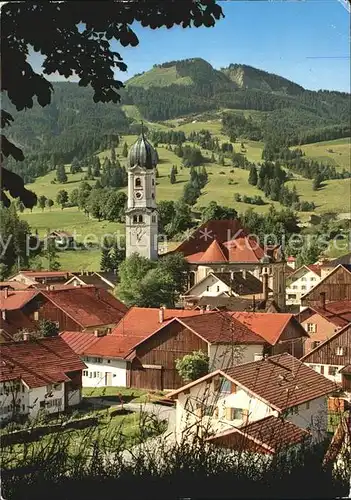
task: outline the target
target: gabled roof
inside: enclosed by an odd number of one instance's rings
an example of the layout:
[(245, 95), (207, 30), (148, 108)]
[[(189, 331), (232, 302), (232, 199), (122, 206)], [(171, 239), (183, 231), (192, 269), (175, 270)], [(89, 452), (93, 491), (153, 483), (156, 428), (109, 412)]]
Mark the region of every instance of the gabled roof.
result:
[(219, 296), (204, 296), (200, 297), (197, 303), (197, 307), (208, 307), (213, 308), (224, 309), (228, 311), (242, 311), (247, 310), (252, 308), (252, 299), (246, 299), (234, 296), (225, 296), (221, 295)]
[(289, 354), (284, 353), (261, 360), (242, 364), (223, 370), (217, 370), (168, 394), (168, 398), (174, 398), (180, 393), (216, 376), (223, 376), (254, 396), (275, 410), (281, 412), (293, 407), (333, 393), (339, 389), (337, 385)]
[(201, 280), (197, 283), (192, 286), (184, 295), (186, 297), (192, 295), (192, 291), (201, 283), (205, 282), (211, 276), (222, 282), (224, 284), (236, 294), (241, 295), (261, 294), (263, 291), (263, 285), (261, 281), (248, 271), (247, 271), (245, 275), (242, 271), (236, 271), (232, 273), (230, 272), (210, 272)]
[(68, 271), (39, 271), (21, 270), (15, 275), (10, 278), (10, 280), (14, 279), (17, 276), (21, 274), (22, 275), (33, 278), (41, 278), (39, 279), (48, 278), (57, 278), (68, 279), (68, 278), (70, 274)]
[(188, 310), (182, 309), (164, 309), (163, 312), (164, 322), (160, 323), (159, 318), (160, 312), (160, 308), (153, 308), (131, 307), (128, 311), (112, 331), (111, 335), (133, 336), (142, 339), (151, 334), (163, 324), (176, 317), (180, 318), (188, 316), (193, 316), (197, 314), (201, 314), (201, 311)]
[(249, 328), (234, 318), (227, 312), (209, 312), (209, 313), (191, 317), (179, 319), (179, 322), (185, 325), (209, 343), (224, 343), (247, 344), (265, 344), (265, 340), (259, 335), (258, 335)]
[[(351, 324), (349, 323), (335, 333), (330, 337), (324, 341), (319, 344), (318, 346), (302, 357), (301, 356), (301, 361), (309, 363), (314, 354), (320, 351), (330, 343), (336, 339), (342, 336), (347, 330), (351, 328)], [(329, 363), (332, 364), (334, 363)]]
[(34, 331), (37, 329), (37, 325), (32, 322), (21, 310), (12, 310), (6, 311), (6, 320), (0, 315), (0, 328), (4, 330), (9, 334), (12, 335), (20, 330), (24, 329), (28, 331)]
[[(177, 252), (183, 253), (184, 256), (189, 263), (212, 262), (218, 261), (207, 260), (211, 257), (215, 257), (220, 262), (259, 262), (264, 255), (264, 251), (262, 247), (258, 246), (257, 241), (248, 237), (247, 231), (243, 229), (238, 219), (218, 220), (213, 219), (204, 223), (193, 232), (191, 236), (170, 253)], [(206, 251), (212, 246), (210, 253), (206, 257)], [(217, 244), (213, 245), (216, 240)]]
[[(298, 275), (303, 271), (305, 272), (302, 274), (305, 274), (310, 271), (311, 271), (315, 274), (320, 277), (321, 275), (321, 266), (314, 264), (312, 265), (303, 265), (294, 270), (288, 275), (289, 280), (293, 279), (296, 275)], [(294, 279), (298, 279), (297, 277)]]
[(28, 289), (26, 290), (10, 290), (6, 291), (4, 290), (0, 290), (0, 310), (16, 310), (20, 309), (31, 300), (38, 294), (41, 293), (36, 289)]
[(294, 314), (284, 313), (271, 313), (249, 312), (231, 312), (232, 317), (233, 317), (264, 338), (269, 344), (274, 345), (279, 341), (280, 337), (289, 323), (294, 322), (301, 331), (301, 336), (309, 337), (307, 333), (294, 317)]
[(111, 290), (115, 285), (110, 283), (105, 279), (99, 276), (99, 274), (95, 273), (87, 274), (73, 273), (74, 275), (64, 284), (67, 285), (71, 285), (74, 280), (78, 280), (82, 285), (92, 285), (96, 286), (100, 288), (104, 288), (107, 290)]
[(16, 281), (12, 280), (14, 281), (4, 281), (0, 282), (0, 290), (2, 290), (6, 288), (14, 290), (25, 290), (33, 286), (34, 285), (30, 285), (20, 282)]
[(204, 263), (221, 262), (227, 262), (227, 258), (224, 254), (220, 244), (218, 242), (215, 238), (203, 254), (200, 259), (200, 262)]
[(88, 332), (68, 331), (64, 331), (59, 334), (62, 339), (68, 344), (73, 351), (80, 355), (84, 354), (85, 350), (100, 339), (93, 334)]
[[(350, 266), (339, 264), (334, 268), (305, 294), (301, 298), (302, 301), (308, 299), (309, 296), (313, 294), (315, 290), (322, 287), (325, 283), (329, 281), (331, 277), (340, 270), (344, 270), (346, 271), (346, 275), (349, 279), (350, 280), (346, 283), (342, 283), (345, 285), (349, 287), (350, 290), (351, 286), (351, 266)], [(339, 288), (338, 285), (340, 284), (334, 284), (334, 288)], [(343, 293), (346, 299), (346, 295), (349, 291), (349, 290), (345, 292), (347, 293)]]
[(5, 343), (0, 345), (0, 381), (5, 381), (22, 379), (29, 388), (42, 387), (48, 384), (62, 382), (70, 380), (68, 373), (74, 371), (82, 370), (86, 367), (77, 354), (59, 337), (43, 338), (29, 341), (25, 341)]
[(332, 393), (338, 389), (336, 384), (307, 366), (301, 361), (286, 353), (284, 353), (255, 362), (247, 363), (229, 368), (224, 371), (232, 380), (256, 395), (262, 400), (267, 402), (271, 406), (279, 411), (287, 409)]
[(47, 291), (42, 291), (42, 294), (46, 297), (81, 326), (85, 328), (89, 327), (116, 324), (124, 315), (128, 309), (124, 304), (104, 289), (91, 286), (74, 287), (66, 286), (61, 288)]
[(303, 315), (304, 320), (307, 319), (307, 315), (311, 316), (315, 313), (321, 316), (330, 322), (339, 327), (343, 327), (351, 322), (351, 301), (345, 301), (333, 302), (327, 302), (324, 307), (316, 305), (310, 305), (299, 314)]
[(273, 454), (289, 446), (300, 443), (311, 435), (305, 430), (284, 419), (273, 416), (268, 417), (252, 422), (239, 428), (233, 428), (217, 434), (207, 439), (208, 442), (217, 446), (222, 447), (240, 450), (251, 450), (257, 448), (265, 453)]

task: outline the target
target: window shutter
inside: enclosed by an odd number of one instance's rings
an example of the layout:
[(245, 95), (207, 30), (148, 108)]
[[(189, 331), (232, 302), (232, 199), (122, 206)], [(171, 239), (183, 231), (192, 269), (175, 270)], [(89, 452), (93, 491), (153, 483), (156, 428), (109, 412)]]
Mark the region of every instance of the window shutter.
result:
[(226, 420), (233, 420), (233, 409), (227, 407), (225, 411), (226, 416)]
[(236, 393), (236, 385), (233, 383), (231, 383), (231, 392), (232, 394)]

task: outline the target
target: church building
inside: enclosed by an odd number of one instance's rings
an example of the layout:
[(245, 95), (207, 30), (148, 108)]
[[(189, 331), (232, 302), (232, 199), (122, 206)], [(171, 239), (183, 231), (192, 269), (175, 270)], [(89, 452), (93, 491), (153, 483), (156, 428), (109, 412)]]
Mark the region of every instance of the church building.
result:
[(131, 148), (128, 157), (128, 203), (126, 213), (126, 256), (128, 257), (135, 253), (152, 260), (157, 260), (158, 256), (158, 217), (156, 205), (156, 166), (158, 162), (158, 157), (157, 152), (142, 132), (141, 135)]

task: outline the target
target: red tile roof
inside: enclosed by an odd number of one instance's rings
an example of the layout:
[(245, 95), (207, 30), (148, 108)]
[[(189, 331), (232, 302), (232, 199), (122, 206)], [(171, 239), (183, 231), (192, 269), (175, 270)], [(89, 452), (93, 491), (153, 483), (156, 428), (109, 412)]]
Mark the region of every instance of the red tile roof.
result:
[(4, 381), (20, 379), (24, 381), (30, 388), (41, 387), (51, 383), (57, 383), (70, 380), (67, 374), (68, 372), (81, 370), (86, 367), (77, 354), (59, 337), (53, 337), (27, 341), (6, 343), (0, 345), (0, 381)]
[(247, 344), (265, 344), (265, 340), (260, 336), (255, 333), (249, 328), (242, 323), (231, 317), (230, 313), (224, 312), (209, 312), (209, 313), (181, 319), (179, 321), (200, 336), (209, 343), (224, 343)]
[(12, 335), (20, 330), (25, 329), (29, 331), (35, 331), (37, 327), (21, 310), (9, 310), (5, 312), (6, 318), (4, 319), (0, 315), (0, 328), (4, 330), (9, 334)]
[(48, 291), (46, 290), (41, 292), (46, 297), (84, 328), (90, 327), (109, 325), (118, 323), (128, 309), (124, 304), (104, 289), (91, 286), (76, 287), (65, 286), (65, 287)]
[[(343, 327), (351, 322), (351, 301), (345, 301), (333, 302), (327, 302), (324, 307), (316, 305), (310, 306), (308, 308), (312, 314), (317, 313), (328, 321), (339, 327)], [(305, 313), (306, 309), (302, 312)]]
[(286, 352), (260, 361), (252, 362), (239, 365), (224, 370), (224, 373), (234, 382), (246, 389), (273, 408), (279, 411), (287, 409), (332, 393), (337, 390), (337, 385), (306, 365)]
[(73, 351), (80, 355), (84, 354), (85, 350), (92, 345), (97, 342), (101, 338), (95, 336), (93, 333), (86, 332), (70, 331), (64, 331), (59, 334), (62, 339), (68, 344)]
[(6, 288), (16, 290), (25, 290), (31, 287), (32, 287), (32, 285), (28, 285), (21, 282), (16, 281), (12, 280), (14, 281), (4, 281), (0, 282), (0, 289), (4, 289)]
[(301, 330), (301, 336), (309, 336), (296, 319), (293, 314), (283, 313), (269, 313), (247, 312), (229, 312), (233, 317), (245, 325), (259, 335), (263, 337), (266, 341), (272, 345), (274, 345), (279, 341), (280, 337), (289, 323), (294, 322), (297, 327)]
[(39, 291), (35, 289), (28, 290), (7, 290), (9, 291), (1, 290), (0, 293), (0, 310), (15, 310), (20, 309), (37, 295)]
[(272, 454), (289, 446), (300, 443), (309, 437), (309, 433), (290, 422), (281, 418), (273, 416), (269, 416), (238, 428), (233, 428), (217, 434), (207, 439), (210, 443), (220, 447), (235, 449), (240, 451), (247, 450), (251, 450), (256, 448), (266, 453)]
[(313, 272), (319, 276), (321, 276), (321, 267), (320, 265), (312, 264), (311, 265), (307, 265), (306, 267)]
[(111, 335), (120, 335), (126, 337), (132, 336), (142, 340), (153, 333), (156, 330), (163, 324), (176, 317), (183, 318), (181, 317), (193, 316), (197, 314), (201, 314), (201, 311), (188, 310), (182, 309), (163, 309), (164, 318), (164, 322), (160, 324), (159, 320), (160, 308), (151, 308), (131, 307), (128, 311), (117, 325), (112, 331)]
[(200, 262), (206, 263), (213, 262), (227, 262), (227, 258), (225, 256), (222, 249), (221, 250), (221, 246), (215, 238), (203, 254), (200, 259)]
[[(181, 252), (189, 263), (210, 262), (209, 258), (213, 257), (217, 259), (221, 262), (258, 262), (264, 255), (264, 251), (262, 247), (258, 246), (256, 240), (249, 238), (247, 233), (240, 224), (239, 220), (211, 220), (206, 222), (196, 229), (189, 239), (180, 244), (173, 252)], [(209, 250), (209, 255), (206, 257), (206, 250)], [(213, 245), (216, 240), (218, 245)], [(208, 249), (213, 246), (211, 250)]]

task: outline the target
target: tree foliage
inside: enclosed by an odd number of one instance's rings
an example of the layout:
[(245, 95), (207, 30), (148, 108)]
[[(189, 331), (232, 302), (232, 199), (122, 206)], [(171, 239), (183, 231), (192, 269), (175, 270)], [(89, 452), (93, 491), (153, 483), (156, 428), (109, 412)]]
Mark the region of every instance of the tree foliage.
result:
[[(67, 79), (75, 73), (78, 77), (80, 86), (94, 88), (94, 102), (117, 102), (121, 99), (119, 90), (123, 84), (114, 77), (114, 70), (126, 71), (127, 67), (120, 54), (112, 49), (110, 40), (119, 42), (123, 46), (136, 46), (139, 41), (131, 26), (134, 21), (140, 21), (143, 26), (149, 26), (154, 29), (164, 26), (170, 29), (175, 23), (184, 27), (192, 26), (214, 26), (216, 20), (220, 19), (223, 11), (214, 0), (202, 1), (183, 0), (174, 10), (174, 2), (112, 2), (104, 3), (92, 2), (87, 5), (67, 1), (61, 2), (49, 2), (40, 4), (7, 2), (2, 7), (2, 29), (1, 90), (7, 92), (8, 98), (18, 111), (32, 107), (35, 96), (40, 106), (50, 105), (53, 86), (42, 74), (36, 73), (27, 60), (30, 45), (44, 57), (42, 65), (44, 75), (50, 75), (56, 72)], [(9, 205), (9, 200), (4, 191), (9, 191), (13, 198), (19, 197), (28, 208), (35, 204), (35, 195), (24, 188), (24, 184), (18, 176), (3, 168), (1, 191), (3, 204)], [(3, 135), (1, 143), (1, 164), (4, 157), (11, 156), (20, 161), (24, 158), (22, 151)], [(9, 112), (3, 111), (1, 119), (2, 128), (10, 125), (13, 118)], [(46, 29), (36, 29), (39, 24)]]
[(182, 358), (176, 360), (176, 368), (179, 374), (186, 382), (190, 382), (195, 380), (209, 373), (209, 359), (208, 355), (201, 351), (195, 351), (191, 354), (187, 354)]

